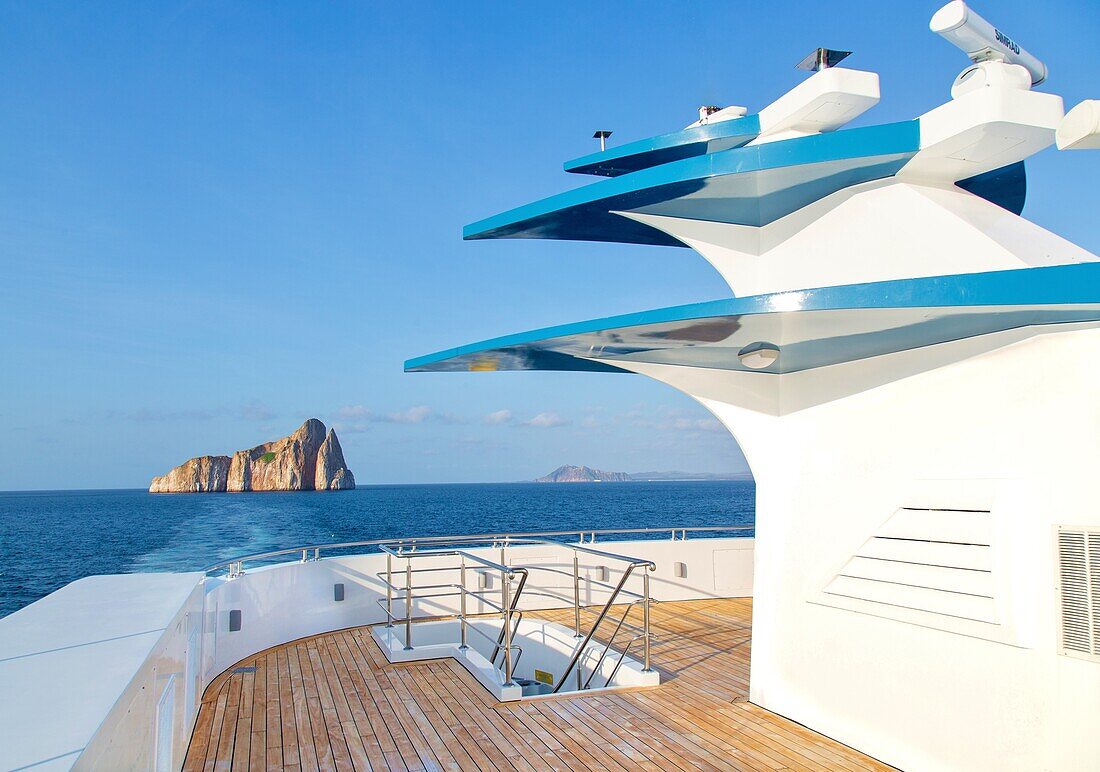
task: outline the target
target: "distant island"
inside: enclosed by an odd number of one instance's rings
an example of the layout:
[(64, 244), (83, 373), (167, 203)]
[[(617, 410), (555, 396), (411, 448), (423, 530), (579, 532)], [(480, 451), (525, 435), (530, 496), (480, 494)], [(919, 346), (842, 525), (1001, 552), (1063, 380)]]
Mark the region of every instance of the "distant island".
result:
[(311, 418), (292, 434), (247, 450), (236, 451), (232, 456), (204, 456), (193, 458), (162, 476), (154, 477), (149, 488), (150, 493), (237, 492), (261, 491), (344, 490), (355, 488), (354, 476), (345, 463), (339, 441), (334, 430), (326, 428), (320, 420)]
[(654, 471), (629, 474), (632, 481), (727, 481), (746, 480), (750, 482), (753, 478), (751, 472), (707, 473), (696, 473), (676, 471)]
[(621, 472), (610, 472), (594, 469), (584, 466), (562, 465), (549, 474), (535, 479), (534, 482), (541, 483), (569, 483), (592, 482), (625, 482), (631, 479), (629, 475)]
[(750, 472), (732, 473), (693, 473), (673, 471), (669, 472), (650, 472), (634, 473), (610, 472), (585, 466), (563, 465), (547, 475), (534, 479), (538, 483), (621, 482), (644, 481), (697, 481), (720, 480), (753, 480)]

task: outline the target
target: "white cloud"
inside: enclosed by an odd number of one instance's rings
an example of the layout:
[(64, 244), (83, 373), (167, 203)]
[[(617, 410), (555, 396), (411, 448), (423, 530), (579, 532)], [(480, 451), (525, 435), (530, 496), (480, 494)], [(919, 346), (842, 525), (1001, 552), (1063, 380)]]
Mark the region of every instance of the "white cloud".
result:
[(713, 418), (692, 419), (682, 418), (678, 418), (671, 422), (671, 428), (678, 430), (688, 430), (714, 432), (721, 432), (725, 431), (724, 426), (717, 420)]
[(483, 419), (483, 423), (490, 425), (497, 425), (509, 423), (513, 420), (513, 414), (511, 410), (503, 409), (488, 414)]
[(386, 414), (378, 414), (362, 405), (351, 405), (342, 407), (337, 411), (337, 415), (340, 419), (365, 423), (399, 423), (403, 424), (420, 423), (433, 414), (433, 410), (426, 406), (415, 406), (403, 411)]
[(673, 408), (636, 406), (633, 410), (613, 416), (616, 422), (640, 430), (685, 433), (692, 432), (725, 433), (726, 429), (723, 424), (712, 416), (700, 418), (693, 417), (693, 411), (688, 411), (677, 407)]
[(430, 408), (423, 405), (412, 407), (405, 411), (388, 414), (384, 419), (378, 419), (394, 423), (407, 424), (421, 423), (426, 419), (434, 415), (434, 411)]
[[(387, 413), (378, 413), (361, 405), (350, 405), (339, 408), (336, 412), (336, 417), (345, 423), (345, 431), (366, 431), (368, 424), (386, 423), (391, 424), (420, 424), (428, 421), (449, 424), (460, 424), (466, 422), (461, 417), (448, 413), (441, 413), (425, 405), (414, 406), (402, 411)], [(338, 430), (340, 424), (335, 424)]]
[(523, 422), (523, 425), (538, 428), (552, 428), (567, 425), (571, 423), (555, 412), (550, 411), (540, 413), (527, 421)]

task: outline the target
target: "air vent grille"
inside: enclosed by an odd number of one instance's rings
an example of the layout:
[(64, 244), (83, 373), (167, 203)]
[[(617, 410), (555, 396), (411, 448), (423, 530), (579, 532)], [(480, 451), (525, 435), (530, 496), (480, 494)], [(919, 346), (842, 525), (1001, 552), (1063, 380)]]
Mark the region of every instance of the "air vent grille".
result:
[(1100, 658), (1100, 531), (1072, 528), (1058, 528), (1059, 595), (1061, 612), (1061, 649), (1063, 653)]
[(988, 510), (901, 508), (895, 512), (842, 568), (824, 589), (825, 595), (873, 605), (881, 615), (892, 616), (891, 608), (935, 616), (942, 620), (956, 619), (989, 624), (998, 624), (994, 587), (992, 547), (992, 513)]

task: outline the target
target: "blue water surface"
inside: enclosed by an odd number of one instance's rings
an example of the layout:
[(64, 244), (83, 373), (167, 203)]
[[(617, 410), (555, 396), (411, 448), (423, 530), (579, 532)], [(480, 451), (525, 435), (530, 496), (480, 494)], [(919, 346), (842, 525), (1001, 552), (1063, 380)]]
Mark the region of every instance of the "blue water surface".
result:
[(474, 484), (363, 486), (353, 491), (153, 495), (141, 490), (0, 492), (0, 618), (75, 580), (88, 575), (156, 571), (192, 571), (240, 555), (310, 544), (414, 536), (585, 529), (753, 524), (755, 491), (753, 482), (737, 481), (574, 484)]

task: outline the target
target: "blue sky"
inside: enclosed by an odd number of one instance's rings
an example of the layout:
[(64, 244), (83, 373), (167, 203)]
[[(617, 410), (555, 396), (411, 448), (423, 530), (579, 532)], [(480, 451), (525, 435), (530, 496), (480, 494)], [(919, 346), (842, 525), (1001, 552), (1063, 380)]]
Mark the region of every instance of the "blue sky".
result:
[[(615, 470), (744, 470), (736, 444), (699, 405), (665, 387), (634, 376), (539, 373), (403, 375), (404, 358), (533, 327), (725, 296), (729, 291), (702, 259), (685, 249), (560, 242), (461, 242), (461, 225), (587, 181), (561, 172), (562, 161), (593, 150), (592, 130), (612, 129), (614, 144), (680, 128), (693, 120), (699, 104), (743, 104), (755, 111), (801, 80), (793, 64), (816, 45), (855, 50), (849, 65), (880, 72), (884, 99), (859, 124), (911, 118), (948, 99), (949, 83), (966, 62), (962, 54), (926, 30), (938, 2), (750, 3), (724, 1), (677, 3), (4, 3), (0, 8), (0, 410), (0, 489), (137, 486), (194, 454), (227, 452), (282, 435), (311, 415), (338, 426), (350, 466), (361, 483), (526, 480), (568, 461)], [(975, 2), (975, 7), (1048, 63), (1051, 89), (1070, 105), (1100, 95), (1094, 47), (1100, 36), (1100, 8), (1093, 2), (1012, 2)], [(1100, 155), (1050, 150), (1029, 162), (1028, 218), (1100, 252), (1095, 212)]]

